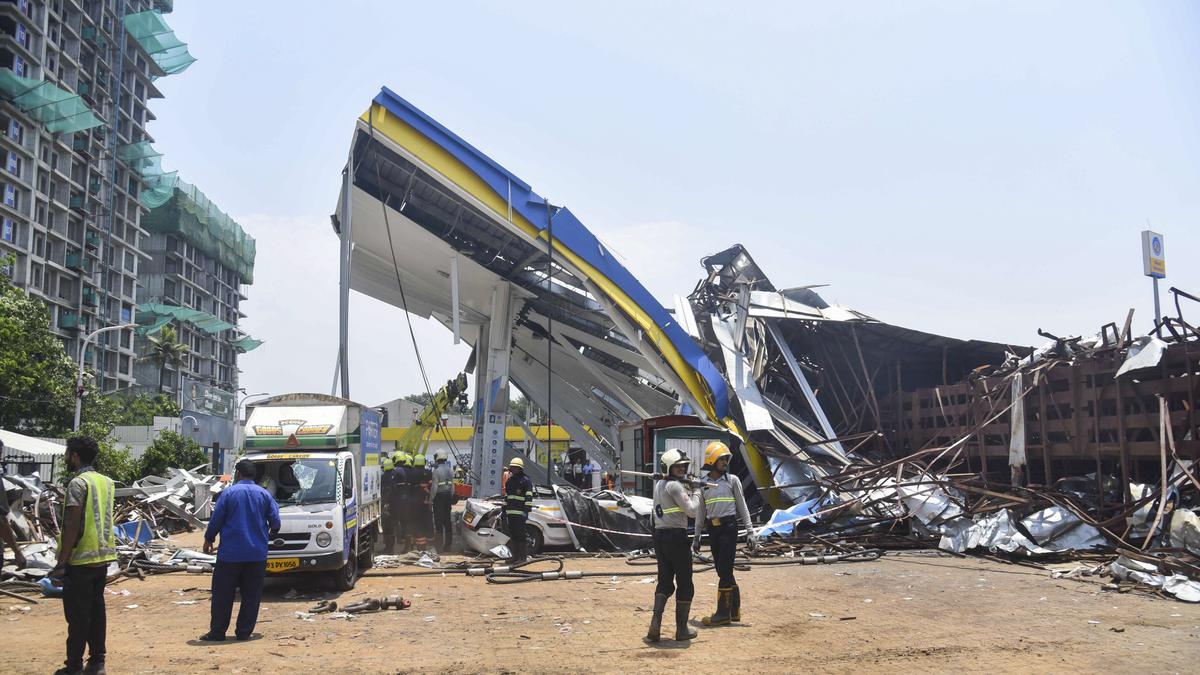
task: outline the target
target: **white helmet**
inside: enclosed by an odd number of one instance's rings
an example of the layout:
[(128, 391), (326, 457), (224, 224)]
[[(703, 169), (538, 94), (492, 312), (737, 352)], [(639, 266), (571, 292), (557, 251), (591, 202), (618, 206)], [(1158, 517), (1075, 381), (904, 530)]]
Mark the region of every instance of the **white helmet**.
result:
[(434, 456), (435, 462), (440, 461), (446, 461), (448, 457), (446, 451), (442, 449), (438, 449), (440, 450), (435, 451)]
[(663, 453), (660, 459), (665, 473), (670, 473), (671, 469), (676, 466), (683, 464), (686, 468), (690, 463), (690, 458), (679, 449), (672, 448)]

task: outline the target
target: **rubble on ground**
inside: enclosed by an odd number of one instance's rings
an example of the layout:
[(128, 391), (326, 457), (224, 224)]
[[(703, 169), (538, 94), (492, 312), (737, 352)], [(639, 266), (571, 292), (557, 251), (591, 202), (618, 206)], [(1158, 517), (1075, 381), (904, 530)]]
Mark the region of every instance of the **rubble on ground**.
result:
[[(118, 558), (109, 568), (110, 581), (120, 577), (179, 571), (201, 573), (211, 571), (216, 557), (177, 547), (169, 541), (169, 535), (205, 527), (203, 520), (209, 518), (214, 497), (225, 484), (224, 477), (169, 467), (167, 476), (150, 476), (115, 490), (114, 516)], [(54, 593), (53, 587), (31, 587), (45, 578), (55, 567), (60, 512), (64, 495), (62, 486), (44, 483), (38, 473), (26, 476), (3, 475), (3, 488), (9, 493), (11, 510), (9, 521), (28, 563), (20, 570), (9, 560), (0, 575), (0, 579), (26, 585), (20, 587), (29, 591)]]

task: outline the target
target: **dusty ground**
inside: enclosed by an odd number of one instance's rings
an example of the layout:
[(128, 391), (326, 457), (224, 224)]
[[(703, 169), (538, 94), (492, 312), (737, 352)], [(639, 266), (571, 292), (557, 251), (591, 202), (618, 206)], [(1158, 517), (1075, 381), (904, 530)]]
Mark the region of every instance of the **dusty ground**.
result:
[[(314, 602), (283, 597), (295, 584), (285, 581), (270, 584), (254, 640), (211, 645), (193, 642), (208, 626), (208, 577), (178, 574), (124, 581), (109, 590), (130, 595), (109, 595), (109, 670), (114, 673), (270, 672), (286, 668), (298, 672), (719, 672), (882, 671), (1095, 672), (1196, 672), (1200, 658), (1200, 606), (1136, 595), (1102, 591), (1097, 583), (1056, 580), (1037, 570), (979, 560), (902, 556), (876, 562), (807, 567), (759, 568), (739, 575), (744, 597), (744, 625), (703, 630), (695, 643), (643, 644), (653, 589), (639, 577), (599, 578), (499, 586), (463, 576), (370, 576), (338, 601), (396, 593), (413, 600), (411, 609), (338, 620), (319, 615), (309, 622), (294, 615)], [(19, 602), (0, 598), (0, 672), (49, 673), (62, 662), (65, 629), (59, 601), (47, 599), (23, 612)], [(697, 576), (697, 615), (713, 608), (716, 576)], [(568, 569), (631, 571), (621, 560), (568, 560)], [(180, 539), (195, 545), (197, 535)]]

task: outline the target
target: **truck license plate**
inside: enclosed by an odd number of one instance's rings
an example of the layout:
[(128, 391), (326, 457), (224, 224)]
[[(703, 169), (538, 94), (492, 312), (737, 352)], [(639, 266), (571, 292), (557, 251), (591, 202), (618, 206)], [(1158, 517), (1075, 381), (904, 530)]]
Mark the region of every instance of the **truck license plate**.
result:
[(269, 559), (267, 563), (266, 572), (282, 572), (298, 568), (300, 564), (299, 558), (280, 558), (278, 559)]

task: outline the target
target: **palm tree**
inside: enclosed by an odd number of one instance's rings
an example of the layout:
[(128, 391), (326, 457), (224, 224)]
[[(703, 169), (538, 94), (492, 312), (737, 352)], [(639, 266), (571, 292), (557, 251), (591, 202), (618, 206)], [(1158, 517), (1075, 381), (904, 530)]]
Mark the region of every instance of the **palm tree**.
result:
[(189, 350), (189, 346), (178, 341), (176, 331), (172, 325), (164, 325), (157, 335), (148, 336), (149, 352), (142, 358), (155, 364), (159, 370), (158, 392), (162, 393), (165, 372), (168, 365), (178, 369), (184, 365)]

